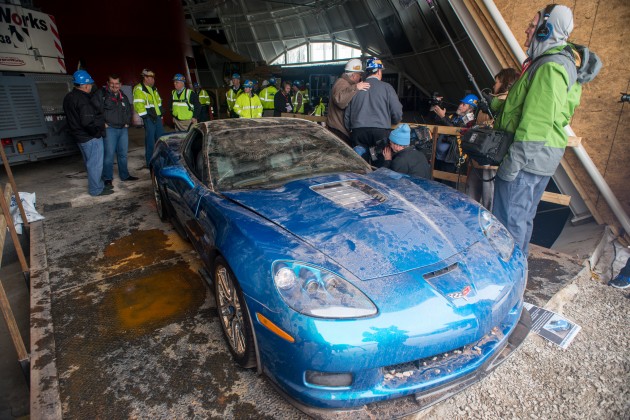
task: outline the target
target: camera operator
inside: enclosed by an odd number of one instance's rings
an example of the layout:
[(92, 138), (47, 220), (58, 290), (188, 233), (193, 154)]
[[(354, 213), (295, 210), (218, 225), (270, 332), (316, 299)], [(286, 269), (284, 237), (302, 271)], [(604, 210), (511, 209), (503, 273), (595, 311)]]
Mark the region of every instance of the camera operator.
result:
[(409, 175), (418, 178), (431, 179), (431, 170), (425, 155), (414, 147), (410, 147), (410, 139), (411, 131), (409, 125), (402, 124), (389, 134), (389, 145), (383, 149), (384, 161), (384, 167), (388, 168), (396, 172)]
[[(447, 117), (446, 110), (436, 103), (429, 109), (436, 114), (436, 120), (439, 125), (443, 125), (461, 127), (470, 127), (474, 125), (475, 119), (474, 113), (477, 107), (479, 101), (477, 96), (473, 94), (468, 94), (461, 100), (456, 113)], [(456, 138), (453, 136), (440, 135), (436, 145), (435, 168), (442, 171), (456, 173), (459, 156)], [(434, 98), (440, 100), (440, 98)]]
[[(370, 85), (369, 89), (357, 91), (345, 110), (344, 119), (344, 125), (349, 132), (352, 145), (365, 160), (374, 162), (378, 158), (376, 148), (385, 146), (392, 125), (400, 122), (402, 118), (402, 106), (394, 89), (389, 83), (381, 81), (384, 67), (380, 59), (376, 58), (368, 58), (365, 72), (367, 76), (365, 82)], [(365, 153), (369, 150), (370, 154)]]

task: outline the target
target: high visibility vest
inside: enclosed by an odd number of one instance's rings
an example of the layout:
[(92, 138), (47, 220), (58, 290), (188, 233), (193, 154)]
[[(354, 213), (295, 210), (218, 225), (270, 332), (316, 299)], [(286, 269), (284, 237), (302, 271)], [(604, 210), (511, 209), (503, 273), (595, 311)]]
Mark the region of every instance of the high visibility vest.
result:
[(308, 103), (310, 99), (310, 94), (308, 89), (304, 89), (300, 91), (302, 93), (303, 97), (303, 99), (304, 103)]
[(208, 93), (205, 89), (201, 89), (198, 94), (199, 102), (202, 105), (210, 105), (212, 102), (210, 97)]
[(193, 115), (194, 105), (190, 102), (190, 98), (192, 91), (189, 89), (185, 88), (179, 93), (175, 90), (172, 91), (172, 113), (173, 117), (179, 120), (188, 120), (192, 119)]
[[(304, 106), (305, 102), (302, 94), (300, 90), (294, 94), (292, 101), (293, 109), (293, 113), (298, 113), (303, 114), (304, 112)], [(299, 109), (298, 110), (299, 98), (302, 98), (301, 105)]]
[(319, 103), (315, 108), (313, 112), (313, 115), (318, 116), (323, 116), (325, 113), (326, 107), (321, 98)]
[(276, 87), (271, 85), (266, 87), (260, 92), (259, 97), (264, 109), (269, 109), (274, 110), (274, 99), (275, 95), (278, 91)]
[(141, 83), (135, 86), (133, 90), (133, 96), (134, 108), (141, 118), (147, 115), (149, 109), (154, 109), (157, 116), (161, 116), (161, 110), (162, 100), (156, 88), (152, 88)]
[(263, 107), (261, 102), (258, 96), (254, 94), (250, 97), (248, 94), (242, 93), (244, 94), (239, 95), (234, 105), (234, 112), (239, 115), (240, 118), (262, 118)]
[(235, 91), (232, 87), (226, 92), (226, 96), (228, 111), (232, 111), (234, 107), (235, 102), (239, 95), (243, 93), (243, 92), (239, 86), (239, 89)]

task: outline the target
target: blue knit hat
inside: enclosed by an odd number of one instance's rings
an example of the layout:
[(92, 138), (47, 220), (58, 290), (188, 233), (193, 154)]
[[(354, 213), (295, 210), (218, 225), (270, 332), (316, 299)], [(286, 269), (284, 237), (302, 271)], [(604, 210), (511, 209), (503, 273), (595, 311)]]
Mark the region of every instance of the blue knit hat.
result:
[(396, 129), (391, 132), (389, 136), (389, 140), (394, 143), (401, 146), (406, 146), (410, 145), (410, 129), (409, 125), (405, 124), (400, 124)]

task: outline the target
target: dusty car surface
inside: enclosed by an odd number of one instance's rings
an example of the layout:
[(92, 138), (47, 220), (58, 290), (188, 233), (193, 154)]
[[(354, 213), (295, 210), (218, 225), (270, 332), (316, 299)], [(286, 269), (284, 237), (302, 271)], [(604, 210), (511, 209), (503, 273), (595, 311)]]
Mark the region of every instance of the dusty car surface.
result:
[(193, 244), (212, 277), (221, 326), (236, 363), (247, 368), (256, 367), (296, 404), (307, 411), (359, 409), (379, 402), (412, 397), (421, 408), (454, 394), (486, 375), (523, 341), (532, 323), (522, 305), (528, 264), (506, 229), (485, 209), (453, 189), (432, 181), (413, 178), (384, 169), (374, 170), (342, 142), (317, 124), (297, 119), (267, 118), (221, 120), (197, 125), (190, 132), (165, 136), (157, 143), (151, 166), (156, 205), (162, 220), (169, 219)]

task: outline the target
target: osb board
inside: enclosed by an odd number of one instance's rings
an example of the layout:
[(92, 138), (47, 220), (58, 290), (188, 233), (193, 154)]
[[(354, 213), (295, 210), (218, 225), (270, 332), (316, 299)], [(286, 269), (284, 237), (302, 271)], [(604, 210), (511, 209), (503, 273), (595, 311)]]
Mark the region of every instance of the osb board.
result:
[[(586, 45), (598, 54), (604, 63), (604, 67), (595, 80), (584, 86), (581, 103), (574, 116), (571, 125), (577, 136), (583, 137), (582, 143), (593, 161), (607, 182), (626, 212), (630, 213), (630, 188), (625, 187), (630, 175), (630, 104), (619, 104), (620, 92), (627, 92), (630, 88), (630, 74), (627, 69), (630, 58), (630, 51), (627, 47), (627, 40), (630, 35), (630, 3), (626, 0), (576, 0), (563, 3), (572, 8), (574, 15), (574, 30), (569, 40), (576, 43)], [(525, 29), (537, 11), (543, 8), (549, 1), (532, 0), (525, 7), (520, 0), (495, 0), (496, 5), (517, 39), (522, 46), (525, 39)], [(571, 150), (567, 150), (566, 159), (589, 196), (596, 205), (606, 223), (617, 225), (617, 221), (579, 161)]]

